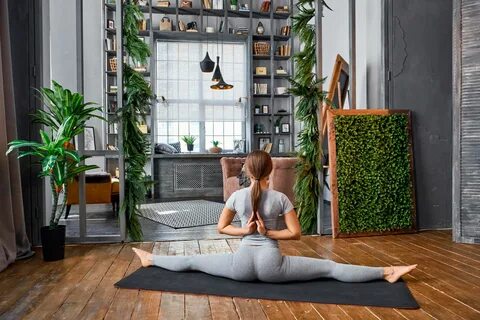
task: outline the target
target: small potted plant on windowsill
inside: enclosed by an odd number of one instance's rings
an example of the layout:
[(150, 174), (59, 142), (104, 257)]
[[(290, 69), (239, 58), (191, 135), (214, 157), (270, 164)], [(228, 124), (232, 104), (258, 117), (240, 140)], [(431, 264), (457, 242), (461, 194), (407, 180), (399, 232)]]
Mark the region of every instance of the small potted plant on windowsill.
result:
[[(65, 225), (59, 225), (59, 221), (65, 212), (68, 194), (67, 183), (83, 172), (99, 167), (92, 165), (84, 165), (79, 163), (88, 157), (80, 155), (75, 151), (72, 142), (74, 137), (84, 131), (86, 121), (93, 117), (105, 120), (104, 118), (95, 114), (101, 112), (101, 108), (90, 103), (85, 103), (82, 95), (71, 92), (53, 80), (53, 89), (43, 88), (38, 91), (46, 106), (45, 110), (38, 110), (34, 117), (35, 121), (47, 127), (51, 133), (40, 130), (41, 142), (20, 140), (11, 141), (8, 145), (7, 155), (17, 149), (27, 149), (19, 151), (18, 159), (29, 155), (36, 157), (40, 160), (41, 168), (40, 177), (49, 179), (52, 195), (52, 208), (49, 225), (41, 228), (41, 236), (43, 256), (44, 261), (53, 261), (63, 259), (64, 255), (65, 233)], [(58, 206), (61, 198), (62, 204)]]
[(209, 149), (210, 153), (214, 153), (217, 154), (222, 152), (222, 148), (219, 147), (220, 142), (214, 140), (213, 142), (212, 140), (213, 147), (212, 147)]
[(196, 137), (192, 136), (183, 136), (182, 139), (186, 144), (187, 146), (187, 150), (191, 152), (194, 148), (194, 142), (196, 141)]

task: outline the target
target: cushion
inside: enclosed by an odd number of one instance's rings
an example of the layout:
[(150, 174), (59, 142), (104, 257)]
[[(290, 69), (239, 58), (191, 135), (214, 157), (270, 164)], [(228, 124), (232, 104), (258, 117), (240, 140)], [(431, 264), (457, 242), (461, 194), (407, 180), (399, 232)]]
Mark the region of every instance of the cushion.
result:
[(174, 143), (170, 143), (169, 145), (175, 148), (176, 152), (177, 153), (181, 153), (181, 146), (180, 142), (176, 142)]
[(177, 153), (177, 150), (172, 146), (168, 144), (164, 143), (158, 143), (156, 144), (154, 149), (156, 154), (170, 154)]

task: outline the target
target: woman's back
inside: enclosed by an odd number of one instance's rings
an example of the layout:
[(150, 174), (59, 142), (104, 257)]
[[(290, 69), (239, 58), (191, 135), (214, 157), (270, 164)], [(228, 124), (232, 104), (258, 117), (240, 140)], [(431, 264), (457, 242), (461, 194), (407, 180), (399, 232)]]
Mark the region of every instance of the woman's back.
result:
[[(269, 189), (266, 189), (262, 191), (258, 207), (258, 211), (264, 221), (265, 227), (269, 230), (279, 230), (285, 227), (283, 215), (293, 210), (293, 206), (286, 195), (277, 191)], [(227, 201), (225, 205), (226, 207), (237, 214), (241, 221), (242, 227), (245, 227), (252, 214), (251, 195), (251, 188), (246, 188), (234, 192)], [(257, 245), (273, 247), (278, 247), (277, 240), (272, 239), (258, 233), (259, 232), (254, 232), (254, 233), (244, 236), (242, 240), (242, 245)]]

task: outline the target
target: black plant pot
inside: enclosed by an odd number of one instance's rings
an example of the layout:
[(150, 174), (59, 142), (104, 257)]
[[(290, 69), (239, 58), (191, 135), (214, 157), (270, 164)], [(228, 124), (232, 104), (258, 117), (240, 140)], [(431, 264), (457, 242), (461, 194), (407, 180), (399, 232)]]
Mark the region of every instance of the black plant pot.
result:
[(187, 150), (191, 152), (192, 150), (193, 152), (194, 146), (193, 144), (187, 144)]
[(43, 256), (44, 261), (54, 261), (64, 259), (64, 255), (65, 235), (66, 229), (64, 225), (59, 225), (52, 229), (48, 226), (41, 227), (41, 237)]

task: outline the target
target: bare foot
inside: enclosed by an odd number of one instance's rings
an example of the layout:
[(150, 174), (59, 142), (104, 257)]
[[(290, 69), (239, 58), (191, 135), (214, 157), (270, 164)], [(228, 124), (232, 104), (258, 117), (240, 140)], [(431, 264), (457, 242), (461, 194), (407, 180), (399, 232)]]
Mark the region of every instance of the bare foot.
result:
[(384, 270), (384, 279), (391, 283), (395, 283), (402, 276), (408, 273), (413, 270), (417, 267), (417, 264), (413, 265), (407, 266), (397, 266), (385, 267)]
[(152, 261), (152, 254), (146, 251), (135, 248), (132, 248), (132, 249), (137, 255), (140, 258), (142, 266), (145, 267), (151, 266), (153, 264)]

